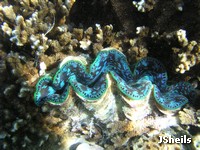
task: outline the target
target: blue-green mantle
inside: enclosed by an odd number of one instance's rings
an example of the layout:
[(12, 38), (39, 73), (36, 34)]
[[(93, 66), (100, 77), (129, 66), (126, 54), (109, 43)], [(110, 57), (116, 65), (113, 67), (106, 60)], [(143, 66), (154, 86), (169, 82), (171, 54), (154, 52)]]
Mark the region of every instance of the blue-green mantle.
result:
[(189, 83), (185, 82), (180, 82), (176, 84), (172, 85), (167, 85), (167, 81), (168, 79), (166, 71), (163, 65), (157, 60), (153, 58), (148, 57), (143, 59), (136, 63), (135, 67), (132, 73), (126, 59), (125, 55), (113, 48), (108, 48), (99, 52), (99, 53), (94, 61), (87, 70), (85, 64), (78, 60), (69, 60), (64, 63), (59, 69), (53, 77), (48, 75), (41, 77), (36, 86), (36, 90), (34, 94), (34, 101), (36, 105), (40, 105), (45, 102), (49, 102), (55, 104), (60, 104), (64, 102), (67, 98), (69, 94), (69, 87), (71, 86), (78, 95), (85, 100), (92, 102), (98, 101), (106, 92), (108, 87), (108, 79), (105, 74), (110, 74), (116, 82), (119, 90), (127, 97), (132, 101), (140, 101), (144, 100), (151, 91), (153, 85), (153, 93), (155, 101), (158, 105), (164, 109), (169, 110), (175, 110), (181, 107), (187, 103), (189, 98), (194, 95), (195, 89)]

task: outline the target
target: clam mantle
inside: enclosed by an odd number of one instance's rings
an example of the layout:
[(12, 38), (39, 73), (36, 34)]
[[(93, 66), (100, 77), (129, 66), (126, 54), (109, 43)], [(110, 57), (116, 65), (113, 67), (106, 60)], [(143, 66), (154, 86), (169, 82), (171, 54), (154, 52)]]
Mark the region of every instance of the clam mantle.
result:
[(180, 108), (187, 103), (190, 98), (194, 97), (195, 93), (195, 90), (192, 85), (186, 82), (180, 82), (172, 85), (168, 85), (167, 80), (168, 80), (166, 71), (164, 66), (157, 60), (153, 58), (148, 57), (144, 58), (135, 64), (133, 72), (131, 70), (124, 54), (114, 48), (107, 48), (100, 51), (95, 59), (92, 64), (88, 65), (86, 61), (78, 57), (74, 57), (70, 56), (63, 60), (58, 70), (54, 76), (50, 75), (46, 75), (40, 78), (36, 86), (36, 89), (34, 95), (34, 100), (35, 104), (39, 106), (47, 102), (58, 105), (61, 104), (67, 100), (70, 94), (70, 86), (76, 94), (84, 101), (88, 103), (88, 105), (98, 103), (104, 100), (109, 96), (112, 91), (112, 84), (120, 91), (121, 95), (131, 109), (137, 107), (142, 106), (148, 103), (149, 97), (153, 97), (154, 102), (156, 106), (159, 110), (163, 112), (168, 111), (172, 112)]

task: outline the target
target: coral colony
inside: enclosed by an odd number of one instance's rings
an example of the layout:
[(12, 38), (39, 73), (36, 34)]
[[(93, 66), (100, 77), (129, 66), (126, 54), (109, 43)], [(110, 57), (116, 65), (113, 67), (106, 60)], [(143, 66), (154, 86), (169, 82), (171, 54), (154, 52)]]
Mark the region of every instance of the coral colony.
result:
[[(189, 99), (193, 97), (195, 93), (193, 86), (186, 82), (181, 82), (171, 85), (166, 84), (168, 79), (166, 71), (163, 65), (157, 60), (153, 58), (146, 57), (136, 63), (133, 72), (131, 71), (124, 54), (113, 48), (107, 48), (100, 51), (94, 61), (90, 66), (86, 64), (86, 62), (76, 57), (67, 57), (61, 64), (59, 69), (54, 76), (48, 75), (43, 76), (38, 82), (36, 86), (36, 90), (34, 94), (34, 101), (36, 105), (40, 105), (46, 102), (54, 104), (62, 104), (68, 98), (70, 89), (69, 91), (70, 85), (75, 92), (82, 100), (94, 103), (105, 97), (106, 93), (107, 93), (111, 83), (115, 81), (118, 89), (121, 93), (127, 99), (129, 106), (134, 108), (135, 104), (141, 104), (146, 102), (150, 95), (153, 95), (155, 104), (159, 110), (164, 111), (162, 110), (174, 111), (180, 108), (187, 103)], [(113, 80), (110, 79), (110, 75), (112, 78)]]
[[(200, 120), (199, 98), (200, 94), (200, 42), (199, 38), (200, 32), (199, 27), (200, 3), (189, 0), (164, 1), (158, 0), (143, 0), (123, 1), (119, 0), (101, 1), (55, 0), (51, 1), (45, 0), (5, 0), (0, 2), (0, 108), (1, 119), (0, 124), (0, 149), (96, 149), (100, 150), (121, 149), (131, 149), (136, 150), (149, 149), (200, 149), (200, 136), (199, 132)], [(146, 56), (158, 57), (165, 62), (169, 59), (170, 75), (174, 74), (173, 81), (168, 78), (165, 68), (158, 60)], [(176, 77), (192, 83), (193, 87), (187, 82), (177, 82)], [(54, 66), (63, 60), (59, 67)], [(106, 47), (115, 47), (102, 49)], [(36, 104), (34, 108), (33, 101)]]

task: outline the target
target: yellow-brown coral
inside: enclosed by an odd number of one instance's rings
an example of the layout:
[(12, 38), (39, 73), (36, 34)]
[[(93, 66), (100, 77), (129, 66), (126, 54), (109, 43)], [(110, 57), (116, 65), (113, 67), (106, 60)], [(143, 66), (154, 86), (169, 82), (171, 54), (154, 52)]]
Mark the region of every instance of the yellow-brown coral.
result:
[(173, 136), (165, 132), (162, 132), (156, 135), (152, 136), (149, 137), (149, 136), (145, 134), (143, 135), (138, 139), (132, 141), (133, 149), (134, 150), (180, 150), (182, 149), (182, 145), (180, 144), (175, 144), (177, 143), (172, 144), (166, 143), (159, 143), (160, 139), (160, 136), (164, 137), (165, 136), (170, 136), (174, 137)]
[(179, 115), (180, 123), (186, 125), (196, 125), (197, 121), (196, 116), (195, 117), (196, 113), (195, 110), (191, 108), (191, 109), (184, 108), (183, 111), (179, 111)]

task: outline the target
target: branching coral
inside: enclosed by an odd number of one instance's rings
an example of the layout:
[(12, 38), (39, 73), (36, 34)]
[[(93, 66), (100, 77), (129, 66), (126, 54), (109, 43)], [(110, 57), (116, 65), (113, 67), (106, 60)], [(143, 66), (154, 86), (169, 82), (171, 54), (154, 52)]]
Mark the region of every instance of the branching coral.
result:
[[(14, 1), (14, 5), (9, 5), (8, 2), (3, 2), (0, 9), (0, 14), (2, 23), (0, 29), (2, 36), (2, 41), (6, 40), (9, 41), (9, 40), (17, 46), (19, 50), (24, 51), (29, 54), (30, 54), (36, 58), (35, 61), (36, 65), (39, 66), (40, 62), (44, 62), (48, 66), (49, 64), (46, 59), (43, 59), (45, 55), (63, 53), (72, 53), (78, 50), (87, 50), (86, 54), (87, 53), (91, 53), (96, 55), (103, 47), (108, 45), (117, 48), (122, 51), (122, 48), (127, 45), (128, 40), (124, 32), (113, 32), (113, 25), (107, 25), (102, 27), (100, 24), (94, 24), (96, 25), (85, 30), (81, 28), (74, 28), (74, 24), (69, 24), (67, 19), (71, 6), (75, 1), (67, 1), (64, 3), (58, 0), (55, 5), (51, 2), (39, 1), (32, 1), (28, 0), (22, 2)], [(137, 52), (131, 56), (137, 59), (145, 57), (147, 53), (147, 49), (142, 47), (137, 43), (132, 50), (131, 48), (131, 53)], [(4, 10), (8, 9), (10, 13), (14, 15), (13, 17), (6, 17), (7, 15)], [(129, 47), (134, 47), (130, 43)]]
[[(155, 59), (147, 59), (147, 55), (161, 59), (165, 57), (165, 52), (169, 52), (173, 46), (174, 58), (178, 64), (170, 64), (175, 65), (178, 72), (186, 71), (199, 63), (198, 55), (199, 43), (197, 38), (192, 34), (199, 35), (195, 28), (192, 24), (197, 24), (195, 19), (199, 13), (191, 8), (192, 4), (199, 10), (199, 4), (195, 2), (177, 0), (168, 2), (153, 0), (135, 1), (135, 10), (131, 4), (131, 1), (127, 2), (114, 0), (106, 1), (106, 6), (97, 10), (93, 9), (95, 14), (94, 19), (98, 16), (105, 7), (109, 8), (106, 12), (108, 20), (101, 20), (108, 26), (103, 26), (101, 21), (88, 21), (87, 27), (81, 23), (81, 19), (77, 19), (76, 26), (73, 21), (69, 16), (69, 12), (75, 0), (68, 0), (64, 1), (60, 0), (49, 1), (45, 0), (25, 0), (21, 1), (13, 0), (0, 1), (0, 77), (0, 104), (1, 119), (0, 122), (0, 149), (58, 149), (62, 146), (65, 146), (60, 149), (73, 149), (70, 144), (77, 144), (75, 148), (92, 148), (88, 141), (92, 141), (97, 144), (109, 149), (123, 149), (137, 143), (131, 143), (133, 139), (140, 138), (142, 134), (149, 133), (151, 129), (162, 130), (169, 127), (177, 125), (176, 116), (165, 115), (156, 109), (159, 108), (162, 112), (164, 108), (170, 112), (182, 106), (180, 99), (185, 102), (189, 99), (187, 94), (189, 91), (179, 87), (183, 86), (190, 89), (190, 85), (183, 83), (176, 84), (171, 86), (160, 86), (160, 82), (161, 78), (157, 78), (157, 73), (162, 75), (149, 66), (158, 64)], [(70, 82), (69, 87), (68, 99), (58, 107), (47, 103), (40, 108), (33, 106), (33, 95), (35, 83), (39, 76), (48, 73), (52, 78), (48, 79), (44, 77), (43, 85), (52, 86), (52, 89), (56, 91), (53, 95), (58, 94), (59, 99), (63, 94), (64, 100), (68, 90), (58, 89), (52, 84), (54, 80), (57, 64), (67, 56), (73, 56), (81, 55), (85, 57), (83, 60), (78, 57), (71, 57), (70, 60), (74, 66), (76, 60), (80, 66), (86, 67), (86, 73), (94, 57), (99, 58), (99, 51), (108, 46), (112, 46), (122, 52), (126, 55), (131, 69), (135, 67), (141, 72), (140, 68), (145, 71), (141, 73), (130, 73), (134, 79), (134, 83), (129, 85), (148, 83), (153, 87), (150, 91), (150, 95), (146, 96), (147, 100), (132, 100), (122, 88), (129, 82), (124, 82), (123, 76), (115, 72), (103, 71), (90, 86), (98, 88), (106, 79), (108, 82), (108, 87), (102, 98), (90, 102), (88, 98), (78, 95), (86, 101), (81, 101), (75, 94), (79, 95)], [(180, 124), (187, 125), (194, 125), (199, 127), (200, 117), (199, 112), (191, 109), (184, 109), (179, 112)], [(184, 30), (175, 33), (173, 37), (176, 41), (171, 42), (171, 38), (166, 38), (164, 44), (157, 39), (154, 40), (155, 46), (151, 45), (152, 31), (156, 31), (160, 39), (160, 33), (165, 32), (167, 36), (171, 36), (165, 30), (180, 29), (180, 24), (183, 29), (187, 30), (188, 37), (195, 41), (187, 40)], [(178, 91), (181, 96), (177, 96), (178, 105), (171, 110), (172, 105), (175, 106), (171, 99), (170, 94), (174, 95), (173, 91)], [(186, 14), (187, 18), (180, 16), (191, 9), (196, 15)], [(152, 144), (143, 141), (146, 149), (157, 144)], [(77, 138), (71, 139), (78, 136), (87, 141), (78, 141)], [(176, 11), (180, 17), (181, 23), (175, 19), (177, 15)], [(162, 80), (166, 83), (164, 72)], [(131, 65), (137, 61), (141, 62), (136, 65)], [(43, 97), (42, 100), (46, 101), (49, 97)], [(110, 126), (105, 126), (111, 122), (115, 123)], [(67, 144), (63, 143), (63, 139), (68, 140)], [(137, 12), (137, 8), (145, 13)], [(87, 1), (77, 1), (79, 4)], [(64, 85), (65, 87), (69, 80), (65, 81)], [(157, 52), (163, 53), (158, 57)], [(81, 14), (81, 18), (85, 18), (84, 14)], [(152, 53), (153, 48), (157, 53)], [(104, 1), (92, 1), (100, 3)], [(73, 66), (67, 66), (73, 70)], [(198, 141), (194, 144), (198, 147)], [(41, 93), (46, 94), (44, 89)], [(77, 16), (78, 11), (74, 9)], [(65, 64), (63, 61), (63, 68), (69, 60)], [(151, 71), (144, 69), (148, 67)], [(112, 145), (112, 148), (105, 145)], [(125, 8), (120, 6), (130, 6)], [(89, 8), (88, 12), (93, 11)], [(117, 69), (119, 64), (116, 62)], [(91, 19), (89, 15), (87, 20)], [(102, 75), (106, 74), (104, 79)], [(188, 98), (181, 97), (184, 95)], [(78, 82), (82, 82), (82, 78)], [(141, 85), (141, 89), (145, 89)]]
[(178, 41), (179, 41), (182, 48), (172, 48), (174, 52), (174, 56), (177, 60), (176, 72), (185, 73), (185, 71), (189, 71), (191, 67), (198, 64), (200, 61), (200, 44), (195, 41), (188, 41), (187, 37), (186, 36), (186, 31), (184, 30), (178, 30), (176, 36), (177, 34)]
[[(48, 34), (55, 28), (56, 28), (53, 34), (60, 32), (60, 37), (66, 35), (67, 31), (66, 26), (63, 25), (63, 20), (66, 21), (65, 17), (68, 16), (68, 8), (59, 1), (57, 2), (56, 7), (52, 2), (40, 1), (31, 1), (27, 0), (29, 1), (24, 1), (20, 2), (15, 0), (15, 5), (10, 5), (6, 6), (6, 1), (3, 6), (0, 6), (0, 12), (2, 16), (2, 20), (3, 24), (2, 24), (0, 29), (3, 34), (4, 40), (8, 39), (15, 44), (20, 47), (25, 46), (30, 46), (32, 50), (26, 53), (34, 54), (38, 56), (46, 51), (49, 47), (49, 45), (51, 49), (53, 43), (56, 41), (48, 37)], [(58, 20), (57, 26), (55, 27), (55, 20)], [(59, 17), (55, 16), (59, 13)]]
[[(159, 32), (152, 33), (152, 37), (158, 40), (158, 39), (162, 42), (168, 42), (164, 44), (166, 44), (170, 46), (170, 47), (168, 48), (172, 49), (173, 66), (173, 70), (174, 72), (183, 74), (187, 71), (188, 71), (193, 67), (198, 65), (200, 61), (200, 45), (198, 40), (189, 40), (187, 37), (187, 35), (186, 30), (181, 29), (168, 33), (164, 33), (160, 35), (159, 36)], [(171, 46), (169, 45), (173, 45)], [(177, 45), (174, 45), (175, 44)]]
[(153, 6), (157, 3), (156, 2), (155, 0), (140, 0), (139, 2), (133, 1), (133, 5), (137, 8), (138, 11), (142, 12), (146, 12), (150, 11), (155, 7)]

